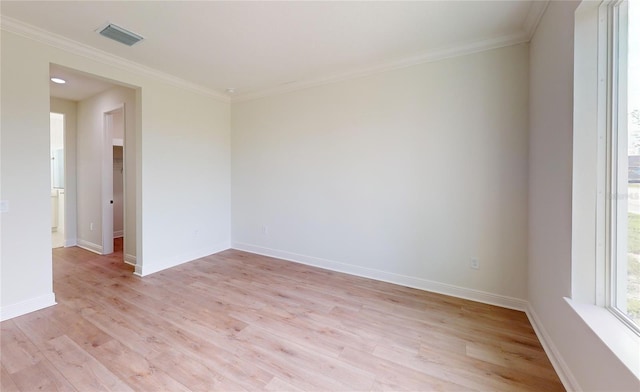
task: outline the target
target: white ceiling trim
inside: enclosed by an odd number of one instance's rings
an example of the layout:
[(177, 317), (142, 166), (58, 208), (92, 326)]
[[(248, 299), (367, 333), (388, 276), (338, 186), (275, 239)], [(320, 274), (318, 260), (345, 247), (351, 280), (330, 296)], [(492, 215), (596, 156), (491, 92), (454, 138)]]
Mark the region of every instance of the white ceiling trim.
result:
[(0, 15), (0, 29), (70, 52), (74, 54), (96, 60), (115, 67), (166, 82), (172, 85), (206, 95), (228, 103), (230, 100), (228, 96), (217, 91), (205, 88), (199, 85), (174, 76), (109, 53), (53, 33), (4, 15)]
[(523, 27), (528, 36), (528, 40), (531, 40), (544, 13), (549, 3), (549, 0), (538, 0), (532, 2), (529, 9), (527, 16), (523, 25)]
[(351, 79), (359, 78), (397, 69), (440, 60), (518, 44), (530, 41), (544, 12), (550, 0), (541, 0), (532, 2), (520, 33), (463, 44), (452, 47), (435, 50), (430, 50), (424, 53), (399, 60), (395, 60), (359, 69), (324, 76), (319, 78), (290, 83), (280, 86), (245, 93), (232, 96), (202, 86), (161, 71), (143, 65), (78, 42), (12, 18), (0, 14), (0, 29), (20, 35), (84, 57), (97, 60), (115, 67), (160, 80), (182, 88), (210, 96), (224, 102), (242, 102)]
[(439, 50), (431, 50), (422, 54), (400, 60), (392, 61), (366, 68), (332, 75), (312, 80), (296, 82), (273, 88), (240, 94), (231, 98), (232, 103), (248, 101), (265, 97), (323, 85), (356, 78), (365, 77), (384, 72), (408, 67), (424, 63), (437, 61), (453, 57), (461, 56), (518, 44), (528, 42), (529, 38), (527, 33), (523, 32), (517, 34), (479, 41)]
[(250, 92), (231, 97), (231, 102), (241, 102), (323, 85), (356, 78), (369, 76), (379, 73), (445, 59), (513, 45), (530, 41), (548, 5), (550, 0), (536, 0), (531, 3), (528, 13), (522, 27), (524, 31), (520, 33), (461, 45), (439, 50), (431, 50), (422, 54), (399, 60), (392, 61), (358, 70), (336, 74), (312, 80), (296, 82), (273, 88)]

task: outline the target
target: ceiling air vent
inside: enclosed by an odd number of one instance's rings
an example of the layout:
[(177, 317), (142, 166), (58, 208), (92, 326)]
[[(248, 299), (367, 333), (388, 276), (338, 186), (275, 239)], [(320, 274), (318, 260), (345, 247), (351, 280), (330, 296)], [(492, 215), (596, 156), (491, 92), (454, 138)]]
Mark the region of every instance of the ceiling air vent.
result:
[(98, 32), (99, 34), (116, 41), (126, 45), (131, 46), (144, 39), (143, 37), (137, 34), (131, 32), (114, 24), (110, 24)]

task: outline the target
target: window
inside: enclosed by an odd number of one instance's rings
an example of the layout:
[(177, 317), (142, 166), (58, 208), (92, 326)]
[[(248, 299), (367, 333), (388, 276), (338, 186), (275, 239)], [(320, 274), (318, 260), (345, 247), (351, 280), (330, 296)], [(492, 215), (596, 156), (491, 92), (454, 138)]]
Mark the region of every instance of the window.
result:
[(600, 61), (599, 74), (602, 81), (605, 107), (600, 109), (603, 119), (605, 137), (601, 145), (604, 155), (605, 171), (602, 184), (608, 197), (604, 201), (604, 223), (605, 242), (602, 272), (597, 276), (604, 289), (604, 305), (640, 335), (640, 40), (628, 37), (640, 37), (639, 22), (639, 2), (614, 1), (601, 8), (600, 39), (602, 43)]
[(640, 377), (640, 332), (638, 314), (639, 286), (638, 260), (640, 255), (640, 163), (636, 157), (640, 155), (640, 132), (637, 121), (639, 77), (638, 66), (638, 36), (640, 3), (636, 1), (605, 0), (601, 2), (583, 1), (575, 11), (574, 45), (572, 195), (571, 298), (565, 298), (566, 302), (595, 334), (636, 377)]

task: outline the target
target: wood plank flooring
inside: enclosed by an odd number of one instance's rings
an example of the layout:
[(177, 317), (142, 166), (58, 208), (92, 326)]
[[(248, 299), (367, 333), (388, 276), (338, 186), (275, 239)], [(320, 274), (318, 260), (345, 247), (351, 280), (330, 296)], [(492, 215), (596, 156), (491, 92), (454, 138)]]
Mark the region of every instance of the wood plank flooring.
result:
[(338, 273), (238, 251), (229, 250), (143, 278), (132, 276), (132, 268), (122, 262), (121, 246), (116, 245), (117, 253), (101, 257), (78, 248), (54, 249), (54, 289), (58, 305), (1, 323), (1, 391), (59, 390), (64, 391), (240, 391), (244, 390), (293, 391), (549, 391), (564, 390), (524, 313)]

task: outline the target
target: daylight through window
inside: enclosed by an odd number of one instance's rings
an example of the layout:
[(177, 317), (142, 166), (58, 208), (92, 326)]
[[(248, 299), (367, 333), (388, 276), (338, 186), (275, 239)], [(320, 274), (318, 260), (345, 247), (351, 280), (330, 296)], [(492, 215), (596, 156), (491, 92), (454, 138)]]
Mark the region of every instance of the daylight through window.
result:
[(613, 194), (611, 206), (611, 219), (612, 247), (610, 269), (610, 291), (609, 305), (613, 311), (637, 331), (640, 331), (640, 94), (640, 25), (640, 4), (636, 2), (623, 1), (614, 6), (611, 17), (610, 80), (611, 85), (610, 114), (612, 172), (610, 176)]

